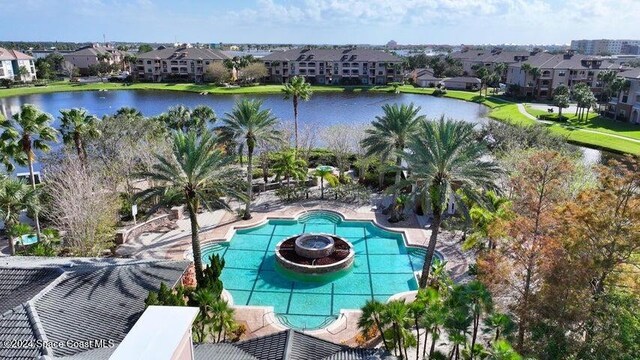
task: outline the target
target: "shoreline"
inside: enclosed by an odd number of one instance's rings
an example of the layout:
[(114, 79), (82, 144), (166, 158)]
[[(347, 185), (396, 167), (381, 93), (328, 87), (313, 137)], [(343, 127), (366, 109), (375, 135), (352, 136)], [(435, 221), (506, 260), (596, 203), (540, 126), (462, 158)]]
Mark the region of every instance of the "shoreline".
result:
[[(136, 83), (128, 85), (121, 83), (106, 83), (74, 84), (66, 82), (39, 87), (35, 86), (5, 89), (0, 89), (0, 98), (61, 92), (84, 91), (138, 90), (149, 91), (175, 91), (197, 93), (204, 95), (269, 95), (282, 93), (283, 85), (260, 85), (244, 87), (233, 87), (229, 88), (206, 85), (179, 83)], [(569, 128), (563, 123), (545, 124), (552, 133), (565, 137), (566, 141), (573, 144), (615, 153), (640, 155), (640, 143), (624, 139), (624, 135), (614, 136), (609, 133), (585, 130), (581, 128)], [(483, 96), (476, 92), (448, 90), (442, 97), (480, 104), (489, 107), (488, 117), (494, 120), (518, 126), (527, 126), (541, 123), (527, 117), (516, 108), (518, 103), (492, 96)], [(311, 90), (318, 93), (363, 92), (388, 93), (394, 91), (392, 86), (358, 86), (312, 85)], [(434, 88), (417, 88), (410, 85), (404, 85), (397, 88), (401, 93), (433, 96)], [(613, 135), (617, 134), (614, 129)]]

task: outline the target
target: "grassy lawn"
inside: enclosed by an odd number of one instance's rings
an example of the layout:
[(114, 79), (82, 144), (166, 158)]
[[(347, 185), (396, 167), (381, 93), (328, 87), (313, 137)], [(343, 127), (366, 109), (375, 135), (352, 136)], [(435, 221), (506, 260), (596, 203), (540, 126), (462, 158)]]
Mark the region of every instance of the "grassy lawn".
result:
[[(103, 90), (148, 90), (181, 91), (204, 93), (215, 95), (232, 94), (276, 94), (281, 93), (283, 85), (265, 85), (229, 88), (203, 84), (136, 83), (129, 85), (118, 83), (104, 83), (82, 84), (63, 82), (56, 82), (43, 87), (31, 87), (4, 89), (0, 89), (0, 98), (5, 97), (43, 93), (74, 91)], [(637, 139), (640, 139), (640, 126), (617, 122), (591, 114), (587, 122), (578, 122), (573, 113), (565, 113), (569, 118), (568, 122), (549, 125), (551, 131), (567, 138), (570, 142), (614, 151), (640, 154), (640, 143), (636, 143), (623, 139), (581, 131), (585, 129)], [(444, 97), (487, 105), (491, 110), (488, 116), (496, 120), (515, 125), (523, 126), (535, 124), (534, 120), (528, 118), (518, 110), (517, 104), (497, 96), (482, 96), (478, 92), (466, 91), (448, 90)], [(353, 86), (314, 85), (311, 89), (315, 92), (392, 92), (393, 88), (389, 86)], [(416, 88), (410, 85), (403, 85), (398, 88), (401, 93), (432, 95), (435, 89), (431, 88)], [(535, 116), (548, 113), (546, 111), (527, 108), (528, 112)]]
[[(627, 137), (634, 139), (640, 140), (640, 126), (636, 124), (632, 124), (614, 120), (601, 116), (596, 113), (590, 113), (587, 120), (578, 120), (574, 112), (567, 112), (563, 112), (563, 117), (567, 117), (566, 122), (558, 122), (558, 126), (564, 127), (568, 129), (583, 129), (595, 131)], [(534, 116), (545, 115), (549, 114), (544, 110), (534, 109), (529, 106), (525, 105), (526, 112)], [(557, 111), (554, 115), (557, 120)]]
[[(27, 87), (4, 89), (0, 89), (0, 98), (5, 97), (43, 93), (74, 91), (109, 90), (157, 90), (180, 91), (215, 94), (269, 94), (280, 93), (283, 87), (282, 85), (267, 85), (240, 87), (220, 87), (212, 85), (200, 84), (147, 83), (138, 83), (127, 85), (120, 83), (100, 83), (82, 84), (63, 82), (60, 82), (41, 87)], [(390, 91), (391, 87), (355, 86), (312, 86), (313, 92), (341, 92)]]

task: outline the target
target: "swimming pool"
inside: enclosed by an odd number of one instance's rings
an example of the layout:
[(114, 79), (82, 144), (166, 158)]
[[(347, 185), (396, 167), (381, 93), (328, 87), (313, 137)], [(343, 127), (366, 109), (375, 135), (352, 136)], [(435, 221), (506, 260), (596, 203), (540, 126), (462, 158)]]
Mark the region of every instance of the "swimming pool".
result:
[[(231, 293), (235, 305), (273, 306), (277, 318), (285, 326), (296, 329), (314, 329), (324, 327), (339, 317), (340, 309), (360, 309), (369, 298), (385, 302), (394, 294), (418, 289), (414, 272), (421, 270), (426, 249), (406, 246), (402, 233), (389, 232), (368, 221), (345, 221), (335, 213), (323, 211), (312, 211), (304, 214), (295, 220), (272, 219), (259, 226), (237, 230), (229, 242), (211, 243), (203, 247), (203, 261), (208, 262), (209, 255), (218, 254), (224, 257), (226, 264), (221, 276), (225, 289)], [(286, 238), (301, 233), (322, 233), (338, 235), (353, 244), (355, 252), (355, 262), (349, 271), (319, 282), (302, 276), (291, 276), (276, 264), (274, 251), (277, 243)], [(442, 256), (436, 252), (436, 260), (442, 260)]]

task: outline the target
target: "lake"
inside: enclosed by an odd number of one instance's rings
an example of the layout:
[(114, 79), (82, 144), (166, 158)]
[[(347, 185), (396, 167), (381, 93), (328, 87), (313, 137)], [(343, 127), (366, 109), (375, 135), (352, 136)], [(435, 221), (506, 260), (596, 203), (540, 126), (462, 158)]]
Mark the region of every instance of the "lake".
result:
[[(18, 111), (21, 105), (28, 103), (36, 105), (40, 109), (52, 115), (55, 119), (54, 125), (58, 125), (59, 110), (80, 107), (97, 116), (110, 115), (123, 106), (138, 108), (145, 116), (154, 116), (166, 111), (169, 107), (181, 104), (192, 108), (198, 105), (206, 105), (214, 109), (218, 118), (222, 118), (226, 112), (231, 111), (235, 102), (245, 96), (265, 101), (263, 107), (271, 109), (274, 115), (286, 122), (293, 122), (293, 113), (291, 100), (284, 100), (281, 94), (263, 95), (202, 95), (195, 93), (172, 91), (123, 90), (117, 91), (85, 91), (38, 94), (4, 98), (0, 98), (0, 112), (8, 116)], [(488, 108), (480, 104), (439, 97), (411, 94), (365, 93), (336, 92), (314, 94), (310, 101), (299, 103), (299, 124), (320, 128), (336, 124), (349, 124), (360, 125), (369, 123), (382, 113), (381, 107), (385, 104), (401, 103), (406, 104), (413, 103), (421, 108), (421, 113), (433, 119), (443, 115), (449, 118), (464, 120), (476, 124), (481, 124), (487, 121)], [(602, 151), (584, 148), (585, 162), (598, 163), (602, 158)]]

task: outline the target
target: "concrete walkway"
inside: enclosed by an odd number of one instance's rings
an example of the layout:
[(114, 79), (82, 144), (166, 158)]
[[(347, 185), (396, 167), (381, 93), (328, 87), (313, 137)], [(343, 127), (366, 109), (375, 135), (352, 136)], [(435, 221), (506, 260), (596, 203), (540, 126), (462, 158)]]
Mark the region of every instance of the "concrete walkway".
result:
[[(640, 139), (637, 139), (625, 136), (607, 133), (601, 132), (599, 131), (580, 128), (569, 129), (575, 131), (596, 134), (609, 137), (616, 138), (640, 144)], [(527, 112), (523, 104), (518, 102), (517, 106), (521, 114), (525, 116), (530, 119), (534, 120), (541, 123), (552, 125), (557, 123), (552, 121), (546, 120), (541, 120)]]
[[(117, 255), (125, 257), (140, 258), (162, 258), (171, 257), (167, 255), (177, 242), (190, 244), (190, 233), (191, 235), (190, 221), (188, 216), (176, 221), (177, 229), (164, 233), (150, 232), (144, 233), (137, 237), (118, 247), (116, 251)], [(203, 212), (197, 216), (201, 233), (213, 229), (227, 213), (223, 210), (218, 210), (213, 212)]]

